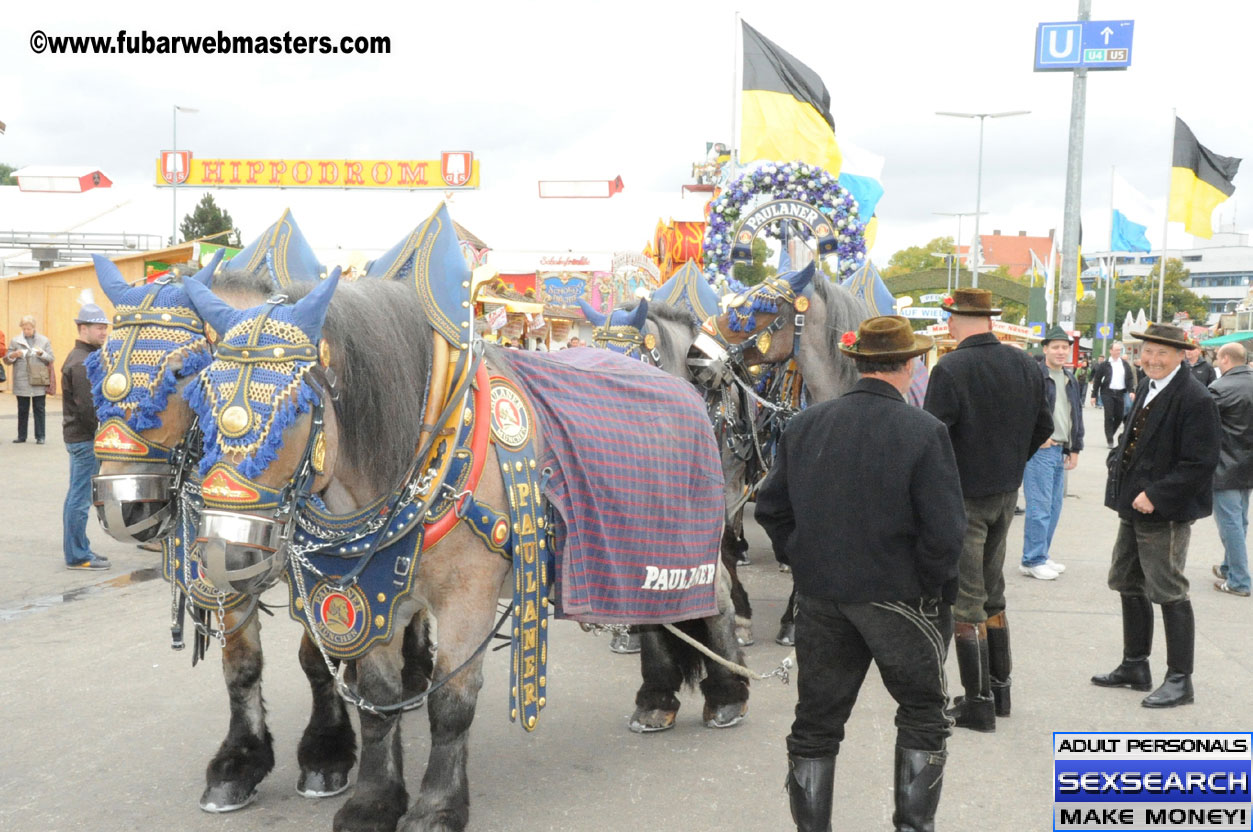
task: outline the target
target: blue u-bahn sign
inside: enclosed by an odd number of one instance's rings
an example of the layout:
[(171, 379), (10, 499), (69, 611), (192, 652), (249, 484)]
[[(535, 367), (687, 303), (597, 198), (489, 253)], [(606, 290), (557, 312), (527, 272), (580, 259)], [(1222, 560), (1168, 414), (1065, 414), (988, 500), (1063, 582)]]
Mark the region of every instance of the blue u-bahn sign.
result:
[(1119, 70), (1129, 68), (1131, 61), (1134, 20), (1088, 21), (1039, 23), (1037, 27), (1034, 70), (1039, 71), (1062, 71), (1078, 69), (1099, 70)]

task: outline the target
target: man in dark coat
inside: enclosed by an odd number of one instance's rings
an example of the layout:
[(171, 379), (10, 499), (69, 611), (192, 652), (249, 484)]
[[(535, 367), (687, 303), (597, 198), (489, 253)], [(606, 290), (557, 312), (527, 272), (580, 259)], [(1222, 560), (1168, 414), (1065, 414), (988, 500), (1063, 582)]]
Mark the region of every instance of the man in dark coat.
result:
[(1111, 448), (1115, 447), (1115, 436), (1125, 417), (1125, 396), (1136, 389), (1136, 375), (1130, 363), (1122, 358), (1123, 345), (1118, 341), (1110, 346), (1110, 357), (1098, 369), (1092, 381), (1092, 386), (1094, 401), (1099, 397), (1104, 406), (1104, 424), (1107, 446)]
[(1053, 434), (1053, 424), (1040, 371), (1028, 353), (1000, 342), (992, 331), (992, 317), (1001, 311), (991, 307), (991, 293), (980, 289), (959, 289), (942, 305), (950, 312), (949, 329), (959, 346), (940, 360), (933, 370), (924, 407), (947, 425), (960, 471), (967, 525), (959, 573), (959, 591), (954, 610), (956, 648), (964, 694), (949, 713), (958, 726), (986, 732), (995, 731), (996, 715), (1009, 716), (1011, 660), (1003, 576), (1006, 541), (1027, 459)]
[(1219, 458), (1221, 428), (1212, 395), (1182, 365), (1189, 342), (1183, 330), (1173, 325), (1155, 323), (1133, 336), (1144, 341), (1140, 360), (1146, 376), (1139, 387), (1137, 399), (1118, 449), (1110, 455), (1105, 504), (1118, 512), (1120, 523), (1108, 579), (1109, 587), (1120, 594), (1123, 618), (1123, 662), (1112, 672), (1091, 677), (1094, 685), (1147, 691), (1153, 687), (1148, 659), (1152, 643), (1153, 603), (1161, 604), (1167, 647), (1167, 672), (1163, 684), (1141, 702), (1146, 707), (1172, 707), (1193, 702), (1194, 618), (1184, 571), (1192, 522), (1211, 513), (1213, 477)]
[(1186, 362), (1189, 370), (1206, 388), (1217, 379), (1217, 373), (1214, 367), (1204, 357), (1203, 351), (1199, 347), (1195, 347), (1186, 351)]
[(965, 525), (957, 465), (945, 426), (931, 415), (906, 403), (916, 357), (932, 348), (931, 338), (914, 334), (905, 318), (886, 316), (863, 320), (858, 333), (846, 333), (841, 351), (853, 358), (862, 377), (848, 394), (810, 407), (793, 419), (782, 438), (776, 460), (757, 497), (756, 518), (791, 564), (797, 593), (795, 644), (798, 664), (798, 702), (790, 736), (788, 788), (793, 817), (800, 832), (830, 830), (834, 769), (845, 726), (872, 658), (887, 689), (897, 702), (894, 829), (933, 830), (949, 733), (943, 670), (949, 605), (956, 595), (956, 578)]
[(1247, 352), (1241, 344), (1233, 342), (1220, 347), (1216, 360), (1223, 375), (1209, 386), (1218, 410), (1223, 433), (1221, 443), (1219, 463), (1214, 476), (1214, 516), (1224, 548), (1224, 562), (1213, 569), (1220, 579), (1214, 586), (1220, 592), (1245, 597), (1250, 596), (1250, 579), (1247, 560), (1247, 538), (1250, 494), (1253, 489), (1253, 371), (1247, 364)]
[(94, 442), (97, 420), (91, 389), (84, 362), (89, 355), (101, 347), (108, 335), (109, 319), (98, 305), (88, 303), (81, 307), (75, 320), (78, 330), (77, 341), (62, 367), (63, 437), (70, 460), (69, 485), (63, 507), (63, 549), (67, 569), (101, 570), (110, 568), (109, 560), (92, 552), (87, 534), (87, 525), (91, 502), (91, 480), (98, 470), (98, 462), (94, 453)]

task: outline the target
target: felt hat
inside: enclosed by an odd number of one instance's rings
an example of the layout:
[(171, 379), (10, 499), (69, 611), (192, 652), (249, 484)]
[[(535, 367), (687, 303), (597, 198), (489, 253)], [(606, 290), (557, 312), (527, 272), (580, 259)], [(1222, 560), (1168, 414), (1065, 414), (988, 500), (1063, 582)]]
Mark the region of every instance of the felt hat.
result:
[(1055, 324), (1048, 330), (1042, 339), (1041, 346), (1055, 340), (1063, 340), (1071, 343), (1072, 339), (1069, 333), (1059, 325)]
[(110, 324), (109, 319), (104, 312), (101, 307), (93, 303), (88, 303), (81, 306), (75, 318), (75, 324)]
[(1145, 341), (1161, 344), (1183, 350), (1192, 349), (1196, 346), (1182, 329), (1171, 324), (1151, 323), (1144, 332), (1131, 332), (1132, 337)]
[(1001, 314), (1001, 309), (992, 307), (992, 295), (988, 290), (975, 288), (957, 288), (942, 304), (942, 308), (954, 314), (985, 316), (995, 316)]
[(856, 333), (846, 332), (841, 340), (840, 352), (853, 358), (884, 363), (896, 363), (927, 352), (935, 345), (933, 339), (926, 335), (915, 333), (907, 319), (894, 315), (869, 318), (861, 322)]

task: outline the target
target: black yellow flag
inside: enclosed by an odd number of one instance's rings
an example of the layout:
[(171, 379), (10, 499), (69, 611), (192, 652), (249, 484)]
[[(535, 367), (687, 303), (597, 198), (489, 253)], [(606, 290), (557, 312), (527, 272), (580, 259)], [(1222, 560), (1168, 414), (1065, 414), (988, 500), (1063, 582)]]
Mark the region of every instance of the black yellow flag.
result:
[(834, 122), (830, 110), (830, 95), (821, 78), (811, 69), (743, 21), (743, 69), (740, 161), (744, 163), (760, 160), (792, 161), (799, 160), (821, 167), (834, 177), (840, 172), (841, 157), (834, 133)]
[(1171, 185), (1169, 197), (1169, 220), (1184, 223), (1186, 232), (1208, 239), (1213, 236), (1212, 215), (1215, 207), (1233, 194), (1235, 189), (1232, 182), (1243, 160), (1214, 153), (1199, 143), (1189, 127), (1180, 119), (1176, 117), (1173, 151)]

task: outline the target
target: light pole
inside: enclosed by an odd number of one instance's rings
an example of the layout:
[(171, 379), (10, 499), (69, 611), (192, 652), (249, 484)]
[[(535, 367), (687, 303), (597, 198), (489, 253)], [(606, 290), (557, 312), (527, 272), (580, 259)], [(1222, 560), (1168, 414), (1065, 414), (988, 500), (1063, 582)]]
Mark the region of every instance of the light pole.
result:
[(975, 234), (972, 249), (972, 287), (977, 287), (979, 270), (981, 263), (981, 240), (979, 234), (979, 217), (981, 213), (981, 185), (982, 169), (984, 122), (986, 118), (998, 118), (1029, 114), (1030, 111), (1021, 110), (990, 113), (965, 113), (959, 112), (937, 111), (937, 115), (960, 118), (978, 118), (980, 126), (975, 219)]
[[(947, 290), (951, 293), (952, 289), (957, 287), (959, 283), (960, 267), (960, 247), (962, 220), (964, 216), (977, 216), (988, 212), (933, 212), (933, 214), (940, 216), (953, 217), (957, 217), (958, 223), (953, 255), (955, 264), (953, 283)], [(977, 275), (972, 271), (973, 286), (977, 286)]]
[[(176, 167), (173, 172), (172, 185), (172, 230), (170, 246), (173, 247), (177, 242), (177, 189), (179, 181), (179, 171)], [(198, 109), (174, 104), (173, 109), (173, 149), (174, 155), (173, 164), (178, 165), (177, 126), (177, 116), (179, 112), (190, 113), (199, 113)]]

